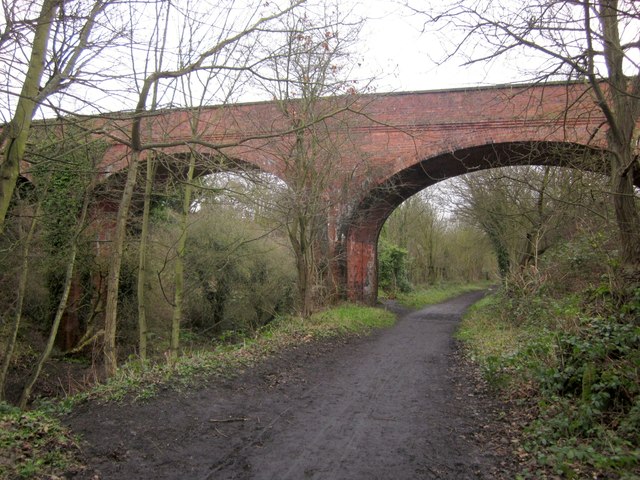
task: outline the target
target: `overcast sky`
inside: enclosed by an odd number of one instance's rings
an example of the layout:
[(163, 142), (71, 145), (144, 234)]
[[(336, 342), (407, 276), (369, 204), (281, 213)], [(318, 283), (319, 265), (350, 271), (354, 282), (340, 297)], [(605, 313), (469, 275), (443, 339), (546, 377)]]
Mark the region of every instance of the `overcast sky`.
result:
[(521, 78), (516, 70), (509, 65), (499, 64), (488, 67), (480, 65), (462, 66), (460, 58), (451, 59), (439, 66), (437, 62), (444, 58), (444, 49), (434, 32), (422, 32), (423, 18), (399, 7), (395, 2), (388, 0), (368, 0), (358, 3), (357, 12), (368, 18), (362, 33), (362, 53), (364, 61), (361, 75), (365, 77), (370, 71), (376, 78), (374, 84), (376, 91), (408, 91), (459, 88), (473, 86), (499, 84), (513, 82)]
[[(366, 18), (354, 58), (353, 65), (360, 65), (353, 73), (352, 79), (362, 79), (357, 86), (362, 92), (369, 82), (374, 92), (390, 92), (447, 89), (515, 82), (518, 78), (514, 69), (494, 66), (489, 69), (482, 65), (467, 67), (461, 66), (462, 59), (452, 59), (439, 66), (436, 61), (444, 59), (445, 49), (434, 32), (423, 32), (424, 17), (402, 8), (399, 0), (339, 0), (340, 8), (346, 10), (353, 9), (354, 18)], [(97, 78), (101, 78), (103, 70), (111, 76), (121, 78), (121, 82), (108, 80), (99, 86), (105, 90), (87, 88), (83, 83), (70, 88), (69, 95), (59, 96), (53, 103), (69, 111), (89, 113), (132, 109), (137, 99), (130, 77), (129, 50), (120, 48), (107, 48), (103, 54), (105, 58), (89, 65), (97, 72)], [(271, 98), (266, 91), (249, 87), (234, 100), (244, 101), (267, 100)], [(135, 69), (139, 77), (148, 54), (142, 47), (138, 64)], [(17, 96), (8, 94), (4, 105), (0, 105), (0, 113), (10, 112), (8, 105), (12, 104)], [(215, 2), (219, 0), (200, 0), (197, 5), (208, 15), (212, 12), (206, 8), (207, 2)], [(241, 0), (224, 0), (241, 12)], [(159, 100), (165, 106), (171, 104), (173, 99), (166, 95)], [(171, 37), (179, 34), (180, 27), (172, 24)], [(39, 115), (50, 116), (51, 112), (46, 107), (41, 109)], [(154, 15), (156, 11), (149, 5), (149, 11), (141, 16)], [(206, 34), (197, 40), (205, 42), (212, 40)], [(448, 38), (455, 38), (456, 32), (447, 32)], [(420, 4), (428, 7), (429, 1)], [(212, 14), (213, 22), (217, 18)]]

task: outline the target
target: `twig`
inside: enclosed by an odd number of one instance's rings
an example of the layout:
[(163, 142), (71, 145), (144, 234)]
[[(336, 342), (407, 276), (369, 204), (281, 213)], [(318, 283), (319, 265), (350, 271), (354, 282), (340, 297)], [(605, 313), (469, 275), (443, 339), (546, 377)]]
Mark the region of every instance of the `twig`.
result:
[(237, 417), (235, 418), (231, 417), (227, 419), (210, 419), (209, 422), (214, 423), (224, 423), (239, 422), (243, 422), (249, 420), (245, 417)]
[(219, 435), (223, 437), (228, 438), (228, 436), (223, 434), (217, 427), (214, 427), (214, 429)]

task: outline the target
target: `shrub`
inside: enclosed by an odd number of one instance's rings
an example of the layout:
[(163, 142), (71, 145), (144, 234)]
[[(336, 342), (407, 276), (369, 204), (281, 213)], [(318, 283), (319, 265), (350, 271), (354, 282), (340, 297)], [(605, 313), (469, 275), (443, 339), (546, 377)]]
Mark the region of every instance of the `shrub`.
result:
[[(471, 311), (463, 323), (458, 336), (469, 345), (469, 350), (492, 385), (522, 398), (537, 415), (526, 430), (526, 446), (540, 464), (537, 468), (572, 478), (604, 475), (608, 478), (631, 478), (640, 473), (640, 452), (638, 448), (640, 431), (640, 327), (629, 321), (627, 316), (586, 316), (583, 312), (575, 310), (575, 298), (564, 302), (541, 295), (537, 296), (537, 309), (532, 309), (530, 316), (524, 315), (523, 303), (504, 301), (505, 296), (497, 295)], [(535, 478), (546, 473), (538, 471)]]
[(278, 314), (287, 313), (292, 305), (295, 276), (289, 251), (269, 237), (255, 240), (263, 233), (235, 218), (208, 213), (194, 228), (188, 244), (187, 265), (187, 284), (191, 286), (187, 304), (191, 324), (194, 328), (227, 331), (251, 332), (271, 321)]
[(386, 293), (393, 297), (399, 292), (407, 292), (411, 290), (411, 286), (408, 279), (407, 255), (408, 251), (385, 241), (380, 241), (378, 256), (379, 267), (378, 271), (379, 279), (379, 287), (383, 289)]

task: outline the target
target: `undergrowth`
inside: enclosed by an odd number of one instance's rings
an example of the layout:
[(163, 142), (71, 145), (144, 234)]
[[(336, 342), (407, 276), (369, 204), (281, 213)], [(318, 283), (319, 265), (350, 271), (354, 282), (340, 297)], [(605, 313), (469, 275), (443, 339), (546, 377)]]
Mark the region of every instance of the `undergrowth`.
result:
[(76, 470), (80, 468), (78, 461), (79, 448), (75, 440), (67, 429), (61, 426), (59, 421), (43, 412), (37, 410), (25, 412), (0, 402), (0, 479), (11, 479), (58, 478), (64, 472)]
[(154, 396), (159, 387), (185, 388), (199, 382), (203, 376), (219, 375), (224, 376), (236, 375), (267, 357), (292, 346), (307, 343), (315, 339), (335, 337), (349, 334), (356, 335), (369, 333), (372, 329), (390, 326), (396, 320), (392, 314), (381, 309), (351, 305), (343, 305), (312, 315), (308, 320), (292, 316), (280, 317), (260, 329), (253, 335), (238, 339), (233, 343), (225, 343), (205, 348), (200, 347), (184, 353), (174, 364), (163, 362), (152, 364), (144, 364), (136, 360), (132, 360), (121, 367), (115, 377), (87, 392), (70, 400), (76, 403), (79, 399), (96, 398), (105, 401), (139, 400)]
[(523, 433), (524, 448), (530, 461), (525, 463), (520, 479), (556, 478), (633, 479), (640, 477), (640, 290), (622, 301), (614, 297), (608, 289), (609, 282), (601, 281), (579, 292), (558, 289), (549, 281), (542, 281), (515, 294), (513, 288), (506, 288), (491, 297), (487, 297), (470, 309), (458, 332), (458, 338), (464, 342), (468, 353), (479, 366), (487, 380), (499, 391), (517, 401), (521, 412), (529, 412), (519, 421), (528, 424)]

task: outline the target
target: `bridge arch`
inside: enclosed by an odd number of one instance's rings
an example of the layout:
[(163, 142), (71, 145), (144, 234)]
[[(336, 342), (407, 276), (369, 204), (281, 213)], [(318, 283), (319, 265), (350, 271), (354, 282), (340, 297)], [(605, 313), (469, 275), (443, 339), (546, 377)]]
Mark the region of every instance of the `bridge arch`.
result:
[(485, 143), (440, 153), (402, 169), (369, 190), (351, 209), (338, 228), (338, 249), (345, 260), (340, 268), (347, 295), (351, 300), (374, 303), (377, 297), (378, 280), (377, 249), (378, 240), (382, 227), (389, 216), (402, 202), (425, 188), (446, 179), (477, 171), (508, 166), (533, 165), (546, 165), (575, 168), (605, 174), (602, 150), (576, 143), (547, 141), (523, 141), (521, 142)]
[[(436, 182), (472, 171), (508, 165), (563, 165), (593, 170), (604, 153), (607, 131), (606, 122), (588, 87), (578, 82), (538, 85), (506, 85), (466, 89), (385, 93), (327, 99), (335, 114), (326, 118), (322, 128), (330, 135), (335, 161), (331, 168), (336, 180), (329, 182), (324, 193), (330, 201), (327, 223), (326, 249), (333, 276), (332, 281), (338, 294), (356, 300), (371, 302), (376, 299), (377, 283), (376, 244), (381, 227), (388, 216), (404, 199)], [(205, 108), (197, 111), (201, 131), (194, 136), (189, 121), (196, 112), (188, 109), (159, 111), (144, 117), (142, 130), (145, 148), (177, 157), (190, 151), (242, 160), (245, 164), (286, 181), (287, 167), (282, 155), (290, 154), (296, 138), (289, 122), (276, 102), (256, 102)], [(130, 130), (132, 115), (124, 114), (89, 120), (94, 131), (107, 132), (110, 145), (100, 164), (104, 178), (128, 167), (131, 141), (125, 134)], [(582, 165), (573, 163), (578, 157)]]

